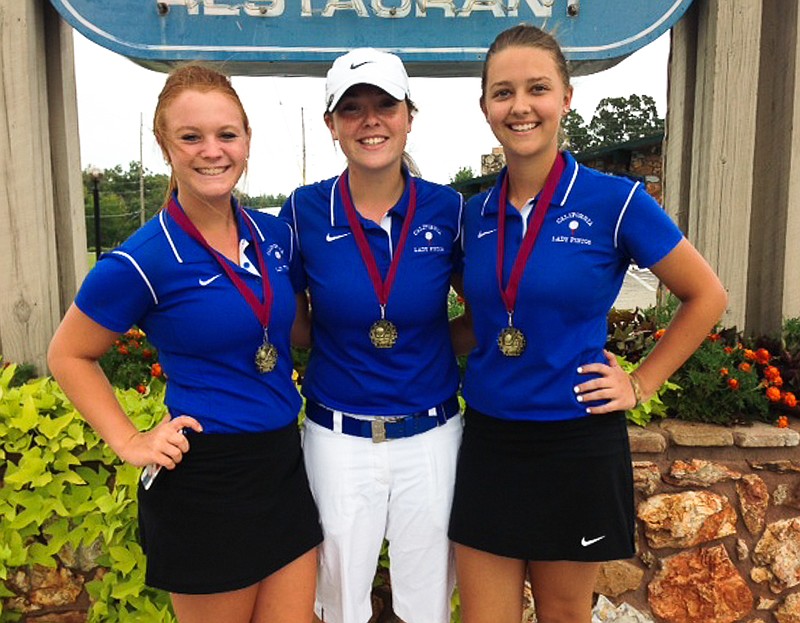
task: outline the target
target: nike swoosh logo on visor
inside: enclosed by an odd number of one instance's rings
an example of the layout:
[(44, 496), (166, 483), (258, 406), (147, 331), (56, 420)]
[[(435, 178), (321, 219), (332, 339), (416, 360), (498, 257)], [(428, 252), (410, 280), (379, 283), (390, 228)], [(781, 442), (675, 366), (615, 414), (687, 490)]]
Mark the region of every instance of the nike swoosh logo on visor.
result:
[(350, 68), (352, 70), (354, 70), (362, 66), (374, 62), (372, 61), (363, 61), (365, 62), (355, 63), (351, 63)]
[(328, 233), (326, 236), (326, 241), (328, 242), (332, 242), (334, 241), (345, 237), (351, 235), (352, 232), (348, 232), (341, 234), (335, 235)]
[(587, 547), (598, 542), (602, 540), (607, 537), (604, 535), (599, 537), (591, 539), (586, 539), (584, 536), (581, 540), (581, 544), (583, 547)]
[(212, 277), (207, 279), (199, 278), (198, 282), (200, 286), (207, 286), (218, 278), (222, 276), (221, 274), (217, 274)]

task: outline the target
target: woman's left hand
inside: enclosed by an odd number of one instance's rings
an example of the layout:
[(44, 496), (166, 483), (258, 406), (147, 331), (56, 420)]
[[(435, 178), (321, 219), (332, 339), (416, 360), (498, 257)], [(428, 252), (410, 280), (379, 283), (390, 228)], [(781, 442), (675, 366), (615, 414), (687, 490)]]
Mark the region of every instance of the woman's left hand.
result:
[(620, 367), (614, 354), (604, 351), (609, 364), (595, 363), (584, 365), (578, 368), (578, 374), (596, 374), (598, 377), (575, 386), (574, 391), (579, 402), (606, 401), (604, 404), (585, 408), (588, 414), (600, 414), (631, 409), (636, 406), (637, 400), (628, 374)]

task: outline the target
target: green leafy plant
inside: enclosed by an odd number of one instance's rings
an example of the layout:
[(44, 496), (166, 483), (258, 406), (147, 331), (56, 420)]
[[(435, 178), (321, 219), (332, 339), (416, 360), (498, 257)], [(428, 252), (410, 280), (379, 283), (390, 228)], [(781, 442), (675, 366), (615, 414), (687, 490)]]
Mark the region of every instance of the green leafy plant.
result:
[(112, 385), (119, 388), (133, 388), (143, 394), (152, 377), (163, 378), (163, 373), (158, 362), (158, 354), (155, 348), (147, 339), (143, 331), (137, 328), (132, 328), (121, 336), (107, 352), (100, 358), (99, 363)]
[[(10, 381), (9, 385), (13, 387), (18, 387), (37, 377), (36, 367), (32, 364), (22, 363), (15, 365), (14, 374)], [(12, 362), (3, 362), (2, 367), (4, 369), (12, 365)]]
[(653, 336), (658, 327), (652, 311), (637, 309), (631, 310), (622, 310), (612, 309), (607, 318), (608, 334), (606, 345), (606, 349), (632, 363), (637, 363), (651, 350), (655, 343)]
[[(17, 387), (10, 385), (16, 371), (13, 364), (0, 371), (0, 456), (3, 460), (0, 493), (0, 577), (1, 582), (0, 621), (19, 619), (20, 612), (12, 606), (20, 601), (18, 594), (25, 591), (17, 581), (39, 568), (66, 568), (70, 574), (84, 578), (92, 602), (88, 622), (174, 621), (167, 594), (144, 586), (144, 556), (137, 542), (136, 494), (139, 470), (120, 461), (71, 405), (55, 382), (48, 378), (38, 379)], [(163, 383), (154, 380), (150, 385), (147, 398), (135, 390), (118, 390), (117, 396), (137, 427), (141, 429), (150, 428), (164, 416)]]
[[(656, 393), (645, 402), (626, 412), (627, 420), (631, 423), (641, 426), (645, 426), (655, 418), (664, 418), (668, 416), (668, 409), (662, 398), (667, 394), (676, 391), (681, 388), (671, 381), (667, 381), (658, 389)], [(623, 370), (629, 373), (633, 372), (637, 366), (627, 360), (623, 357), (617, 355), (617, 360)]]
[(688, 361), (670, 379), (681, 387), (679, 391), (664, 395), (664, 401), (672, 413), (683, 420), (729, 425), (752, 423), (758, 421), (774, 423), (777, 418), (769, 404), (768, 391), (781, 393), (769, 380), (770, 375), (778, 379), (779, 371), (769, 364), (773, 356), (765, 349), (755, 351), (743, 347), (734, 328), (710, 334)]

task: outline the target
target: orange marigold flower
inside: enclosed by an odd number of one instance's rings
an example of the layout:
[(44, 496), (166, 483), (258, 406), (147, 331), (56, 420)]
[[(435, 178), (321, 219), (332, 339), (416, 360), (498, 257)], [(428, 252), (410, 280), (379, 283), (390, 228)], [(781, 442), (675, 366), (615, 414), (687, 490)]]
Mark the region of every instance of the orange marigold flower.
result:
[(728, 368), (721, 368), (720, 371), (720, 375), (724, 377), (728, 375), (729, 373), (729, 372)]
[(771, 382), (774, 386), (778, 387), (782, 387), (783, 385), (783, 381), (782, 377), (778, 376), (777, 377), (772, 379)]
[(773, 366), (767, 366), (764, 370), (764, 377), (771, 381), (776, 378), (780, 377), (780, 371), (777, 367)]
[(755, 357), (758, 364), (766, 365), (770, 361), (772, 357), (768, 350), (763, 348), (759, 348), (755, 353)]
[(723, 349), (726, 354), (730, 354), (733, 352), (733, 348), (729, 346), (727, 346)]
[(662, 338), (666, 331), (667, 330), (662, 328), (657, 330), (656, 330), (653, 336), (655, 340), (659, 340)]
[(163, 372), (161, 364), (157, 363), (153, 363), (151, 367), (151, 375), (156, 378), (159, 378), (163, 376)]
[(718, 341), (721, 337), (719, 333), (711, 333), (708, 335), (708, 339), (713, 342), (714, 342)]
[(141, 394), (145, 394), (146, 390), (146, 389), (145, 385), (141, 384), (138, 384), (136, 388), (137, 392)]
[(781, 399), (781, 392), (778, 388), (774, 387), (769, 387), (766, 391), (766, 395), (767, 399), (771, 402), (779, 402)]
[(787, 428), (789, 425), (788, 417), (784, 415), (778, 418), (776, 425), (780, 428)]
[(727, 382), (728, 385), (731, 390), (738, 390), (739, 388), (739, 382), (738, 380), (734, 378), (730, 378)]
[(118, 347), (118, 350), (119, 354), (124, 355), (128, 355), (129, 353), (127, 346), (121, 345)]
[(752, 361), (756, 359), (755, 352), (749, 349), (745, 349), (744, 351), (744, 355), (745, 359)]
[(743, 372), (747, 373), (751, 372), (752, 368), (751, 364), (744, 362), (740, 364), (739, 364), (738, 368)]
[(153, 354), (152, 350), (148, 349), (143, 349), (141, 354), (144, 359), (148, 359), (152, 358)]
[(795, 395), (791, 392), (785, 392), (782, 397), (783, 403), (787, 406), (794, 409), (797, 405), (797, 399)]

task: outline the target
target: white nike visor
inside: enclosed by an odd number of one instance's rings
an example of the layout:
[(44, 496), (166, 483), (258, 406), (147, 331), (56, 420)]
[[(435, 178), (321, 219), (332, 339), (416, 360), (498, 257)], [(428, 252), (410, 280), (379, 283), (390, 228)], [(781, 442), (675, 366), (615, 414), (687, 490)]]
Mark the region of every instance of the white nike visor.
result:
[(345, 92), (354, 85), (361, 84), (373, 85), (383, 90), (396, 100), (403, 100), (410, 97), (408, 76), (402, 61), (398, 56), (371, 48), (357, 48), (337, 58), (327, 73), (326, 86), (326, 112), (332, 112)]

